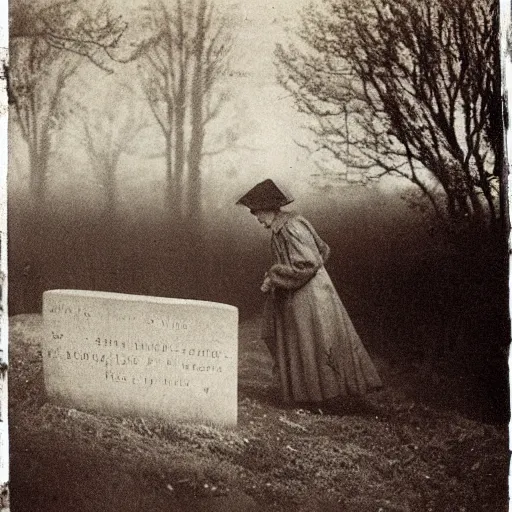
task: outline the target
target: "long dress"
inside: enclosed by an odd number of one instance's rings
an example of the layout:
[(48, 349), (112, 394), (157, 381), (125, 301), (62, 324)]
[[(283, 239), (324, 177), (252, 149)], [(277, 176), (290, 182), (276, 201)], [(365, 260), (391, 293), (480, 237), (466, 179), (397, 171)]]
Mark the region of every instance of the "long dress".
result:
[(382, 386), (381, 380), (346, 311), (324, 266), (329, 256), (329, 248), (306, 219), (290, 212), (279, 212), (271, 225), (272, 234), (271, 243), (273, 264), (267, 273), (271, 286), (265, 309), (263, 337), (274, 358), (279, 378), (282, 398), (286, 403), (301, 402), (320, 402), (340, 396), (364, 394), (370, 390)]

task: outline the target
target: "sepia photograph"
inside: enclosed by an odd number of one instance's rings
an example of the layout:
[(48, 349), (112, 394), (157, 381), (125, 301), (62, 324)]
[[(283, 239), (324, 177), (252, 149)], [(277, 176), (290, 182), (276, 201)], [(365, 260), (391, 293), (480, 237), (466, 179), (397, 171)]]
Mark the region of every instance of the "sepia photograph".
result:
[(504, 58), (510, 60), (510, 9), (493, 0), (9, 0), (9, 49), (1, 70), (8, 104), (8, 162), (5, 227), (0, 227), (0, 328), (8, 343), (0, 350), (0, 421), (0, 448), (8, 451), (8, 479), (0, 489), (0, 512), (507, 512), (508, 506), (510, 400), (508, 362), (510, 334), (508, 174)]

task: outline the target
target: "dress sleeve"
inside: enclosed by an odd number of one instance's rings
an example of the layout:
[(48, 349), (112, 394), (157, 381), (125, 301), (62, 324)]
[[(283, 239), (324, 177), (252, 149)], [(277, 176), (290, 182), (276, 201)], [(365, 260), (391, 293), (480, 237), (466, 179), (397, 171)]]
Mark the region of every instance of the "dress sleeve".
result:
[(312, 278), (323, 264), (323, 259), (313, 233), (306, 223), (297, 220), (286, 223), (277, 235), (279, 244), (281, 244), (286, 254), (286, 259), (289, 264), (276, 264), (272, 266), (267, 274), (273, 286), (277, 288), (282, 288), (292, 290), (300, 288)]

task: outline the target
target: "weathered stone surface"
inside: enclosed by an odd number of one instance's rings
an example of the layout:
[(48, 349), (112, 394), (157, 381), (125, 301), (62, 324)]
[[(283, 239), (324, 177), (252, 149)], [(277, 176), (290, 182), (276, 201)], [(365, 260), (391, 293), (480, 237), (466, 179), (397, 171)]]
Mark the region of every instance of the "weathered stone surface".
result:
[(48, 395), (64, 405), (116, 414), (123, 414), (160, 418), (166, 420), (183, 420), (230, 425), (237, 424), (237, 360), (238, 310), (233, 306), (210, 302), (77, 290), (52, 290), (43, 293), (43, 314), (45, 333), (43, 356), (45, 387)]

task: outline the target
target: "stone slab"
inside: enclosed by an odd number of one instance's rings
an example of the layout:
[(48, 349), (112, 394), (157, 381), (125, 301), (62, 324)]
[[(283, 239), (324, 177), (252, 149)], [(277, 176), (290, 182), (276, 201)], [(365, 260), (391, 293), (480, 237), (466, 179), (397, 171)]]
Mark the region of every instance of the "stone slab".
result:
[(212, 302), (79, 290), (50, 290), (43, 293), (43, 317), (44, 325), (43, 362), (45, 386), (48, 397), (65, 406), (116, 414), (227, 425), (236, 425), (237, 419), (238, 309), (233, 306)]

